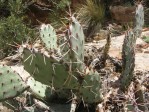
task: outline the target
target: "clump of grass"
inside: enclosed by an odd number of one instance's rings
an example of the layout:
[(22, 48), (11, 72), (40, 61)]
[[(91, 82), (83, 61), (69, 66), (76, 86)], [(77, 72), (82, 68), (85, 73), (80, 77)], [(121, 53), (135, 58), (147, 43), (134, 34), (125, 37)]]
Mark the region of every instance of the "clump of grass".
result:
[(98, 1), (100, 0), (86, 0), (84, 4), (82, 4), (79, 6), (78, 7), (78, 11), (79, 9), (78, 14), (79, 18), (83, 25), (85, 25), (85, 33), (87, 37), (88, 37), (92, 36), (95, 32), (99, 31), (103, 22), (104, 22), (105, 16), (105, 9), (104, 5), (100, 2)]

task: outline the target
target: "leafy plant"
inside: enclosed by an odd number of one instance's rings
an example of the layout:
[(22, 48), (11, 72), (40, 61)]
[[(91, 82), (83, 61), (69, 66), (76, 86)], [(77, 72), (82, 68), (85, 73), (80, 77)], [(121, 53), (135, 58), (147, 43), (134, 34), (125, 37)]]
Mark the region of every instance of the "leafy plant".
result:
[(103, 4), (102, 4), (97, 0), (86, 0), (85, 3), (79, 6), (78, 9), (79, 10), (78, 13), (79, 18), (82, 23), (83, 24), (84, 24), (86, 28), (85, 31), (86, 36), (88, 37), (92, 36), (95, 32), (99, 31), (103, 22), (104, 22), (105, 14), (105, 9)]
[(33, 30), (29, 28), (24, 24), (23, 23), (21, 19), (19, 18), (17, 18), (13, 15), (9, 16), (8, 18), (4, 18), (0, 20), (0, 50), (2, 50), (7, 51), (8, 49), (12, 50), (12, 46), (10, 45), (12, 45), (16, 42), (17, 43), (22, 43), (20, 42), (25, 41), (30, 35), (30, 37), (33, 36)]

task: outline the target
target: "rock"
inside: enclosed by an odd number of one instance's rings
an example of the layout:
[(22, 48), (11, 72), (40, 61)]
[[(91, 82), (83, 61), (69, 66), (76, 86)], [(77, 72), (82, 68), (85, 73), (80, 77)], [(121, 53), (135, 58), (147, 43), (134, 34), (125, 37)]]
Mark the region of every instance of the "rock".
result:
[(114, 6), (110, 7), (110, 9), (111, 15), (113, 19), (120, 23), (129, 23), (133, 21), (135, 14), (135, 7), (131, 7), (119, 6)]
[[(140, 49), (143, 51), (139, 52), (138, 52), (136, 48), (136, 52), (135, 66), (135, 70), (148, 71), (149, 71), (149, 62), (148, 64), (149, 60), (149, 53), (147, 53), (147, 52), (149, 49), (149, 47), (141, 47)], [(121, 59), (122, 46), (125, 35), (120, 35), (122, 36), (112, 37), (111, 42), (111, 44), (109, 52), (109, 56), (115, 58)], [(102, 48), (106, 43), (106, 39), (102, 40), (101, 40), (95, 43), (89, 43), (85, 44), (86, 47), (85, 48), (87, 49), (91, 47), (92, 46), (96, 47), (98, 49)], [(142, 38), (138, 38), (136, 42), (137, 45), (145, 46), (148, 44), (141, 39)], [(149, 31), (145, 31), (147, 32), (143, 32), (142, 35), (148, 34), (149, 32)], [(142, 52), (145, 51), (146, 51), (146, 52)]]

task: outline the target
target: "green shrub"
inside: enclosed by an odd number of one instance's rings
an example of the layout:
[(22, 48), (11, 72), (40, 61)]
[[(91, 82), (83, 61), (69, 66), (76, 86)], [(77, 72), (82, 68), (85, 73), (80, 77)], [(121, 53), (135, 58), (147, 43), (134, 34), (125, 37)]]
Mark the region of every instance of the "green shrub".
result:
[(25, 3), (22, 2), (22, 0), (18, 0), (12, 1), (13, 0), (9, 0), (5, 2), (1, 1), (0, 2), (0, 7), (5, 10), (3, 10), (3, 13), (5, 13), (6, 9), (9, 13), (8, 16), (5, 16), (5, 15), (0, 18), (0, 51), (3, 51), (5, 54), (6, 55), (11, 52), (14, 47), (10, 46), (15, 44), (16, 43), (20, 44), (25, 41), (26, 41), (27, 38), (35, 36), (34, 35), (34, 30), (30, 28), (25, 24), (23, 23), (23, 19), (25, 8)]
[(12, 47), (8, 44), (14, 44), (14, 42), (19, 43), (20, 43), (26, 40), (29, 36), (33, 36), (33, 30), (32, 30), (25, 25), (20, 18), (17, 18), (13, 15), (9, 16), (8, 18), (2, 19), (0, 21), (0, 49), (5, 50), (9, 49), (10, 48)]

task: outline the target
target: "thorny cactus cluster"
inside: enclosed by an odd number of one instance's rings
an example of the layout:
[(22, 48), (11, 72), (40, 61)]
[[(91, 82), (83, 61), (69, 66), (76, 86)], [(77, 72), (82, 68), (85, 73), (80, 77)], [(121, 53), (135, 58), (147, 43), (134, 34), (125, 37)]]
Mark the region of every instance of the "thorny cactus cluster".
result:
[(55, 95), (59, 98), (66, 99), (76, 97), (79, 102), (83, 100), (86, 103), (95, 103), (101, 101), (100, 87), (101, 87), (100, 77), (98, 73), (95, 69), (91, 68), (85, 66), (84, 61), (84, 37), (83, 30), (81, 26), (77, 20), (73, 17), (71, 17), (71, 22), (67, 30), (63, 41), (64, 43), (60, 45), (57, 44), (58, 42), (56, 33), (51, 25), (45, 25), (45, 24), (40, 27), (40, 33), (41, 39), (45, 47), (43, 49), (35, 47), (30, 47), (30, 45), (22, 45), (21, 49), (24, 68), (29, 74), (30, 72), (30, 77), (27, 78), (25, 83), (16, 72), (13, 72), (11, 68), (7, 66), (0, 66), (0, 80), (0, 102), (17, 96), (22, 93), (29, 88), (30, 92), (39, 99), (46, 101), (50, 101)]
[[(58, 39), (56, 33), (54, 29), (51, 25), (47, 25), (43, 24), (40, 28), (40, 35), (41, 39), (45, 46), (45, 49), (37, 48), (31, 47), (31, 48), (27, 45), (23, 45), (23, 62), (24, 68), (30, 75), (25, 84), (18, 74), (12, 70), (7, 66), (0, 66), (0, 101), (15, 97), (24, 91), (30, 86), (30, 91), (39, 98), (45, 100), (50, 99), (53, 94), (58, 94), (60, 97), (67, 98), (73, 93), (73, 95), (77, 96), (77, 100), (80, 101), (82, 100), (87, 103), (96, 103), (102, 100), (100, 91), (101, 87), (100, 75), (96, 70), (91, 67), (85, 66), (84, 61), (84, 35), (83, 30), (81, 26), (77, 20), (73, 17), (71, 17), (71, 21), (63, 39), (64, 44), (58, 45)], [(136, 10), (136, 25), (134, 29), (127, 32), (125, 38), (123, 46), (122, 56), (123, 60), (123, 71), (121, 77), (120, 76), (121, 82), (121, 90), (125, 90), (129, 85), (133, 76), (134, 66), (134, 61), (135, 52), (134, 50), (136, 39), (140, 35), (144, 21), (144, 16), (143, 8), (141, 4), (139, 4)], [(108, 47), (107, 50), (108, 52)]]
[[(28, 71), (33, 78), (31, 80), (29, 77), (28, 81), (27, 81), (31, 88), (31, 91), (42, 98), (46, 98), (47, 93), (47, 90), (51, 90), (49, 94), (56, 93), (59, 91), (68, 90), (72, 90), (76, 97), (77, 95), (78, 100), (82, 99), (86, 102), (91, 103), (98, 102), (101, 100), (100, 91), (100, 77), (98, 73), (93, 68), (89, 68), (84, 65), (84, 37), (83, 30), (81, 26), (77, 20), (73, 17), (71, 17), (71, 23), (68, 29), (64, 38), (64, 43), (58, 47), (57, 42), (57, 37), (55, 32), (52, 26), (48, 25), (42, 25), (40, 29), (40, 34), (41, 38), (44, 43), (47, 50), (41, 50), (34, 48), (30, 49), (26, 47), (23, 52), (24, 67), (26, 71)], [(39, 92), (39, 87), (43, 87), (41, 88)], [(44, 86), (41, 86), (41, 82), (42, 84)]]

